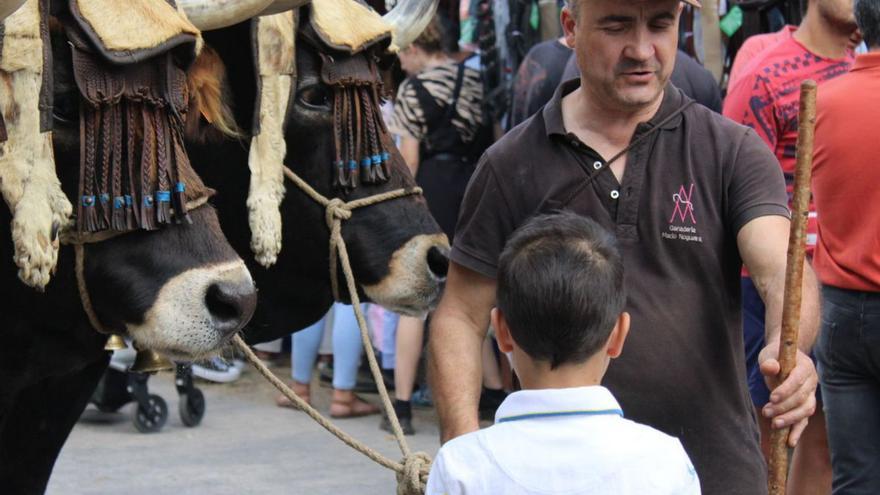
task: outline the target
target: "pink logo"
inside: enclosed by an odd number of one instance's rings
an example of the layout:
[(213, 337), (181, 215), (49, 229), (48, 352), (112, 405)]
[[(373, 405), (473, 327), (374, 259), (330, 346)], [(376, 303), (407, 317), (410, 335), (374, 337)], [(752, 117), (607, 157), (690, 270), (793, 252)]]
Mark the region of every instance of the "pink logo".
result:
[(673, 202), (676, 204), (669, 222), (673, 223), (678, 216), (679, 221), (685, 222), (690, 217), (690, 222), (695, 225), (697, 223), (694, 216), (693, 204), (691, 200), (694, 189), (694, 183), (691, 183), (688, 190), (686, 192), (684, 185), (680, 186), (679, 192), (672, 195)]

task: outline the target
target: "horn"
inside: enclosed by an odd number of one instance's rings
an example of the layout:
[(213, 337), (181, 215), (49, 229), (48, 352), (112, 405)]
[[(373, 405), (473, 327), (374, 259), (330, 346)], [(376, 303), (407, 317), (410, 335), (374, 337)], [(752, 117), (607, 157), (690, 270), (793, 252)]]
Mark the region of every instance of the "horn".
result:
[(311, 3), (311, 0), (275, 0), (269, 7), (260, 13), (261, 16), (268, 15), (272, 15), (298, 8)]
[(143, 373), (153, 373), (161, 371), (174, 369), (174, 365), (171, 362), (152, 350), (146, 349), (140, 349), (137, 353), (135, 360), (129, 371)]
[(402, 50), (410, 46), (432, 20), (437, 10), (439, 0), (400, 0), (394, 8), (383, 16), (383, 20), (390, 24), (393, 28), (392, 49)]
[(19, 7), (25, 3), (25, 0), (0, 0), (0, 23), (7, 17), (15, 12)]
[(128, 347), (125, 341), (120, 335), (116, 334), (111, 334), (108, 338), (105, 344), (104, 349), (109, 351), (125, 349)]
[(191, 23), (203, 31), (213, 30), (233, 25), (258, 15), (272, 4), (274, 0), (178, 0), (177, 5), (184, 10)]

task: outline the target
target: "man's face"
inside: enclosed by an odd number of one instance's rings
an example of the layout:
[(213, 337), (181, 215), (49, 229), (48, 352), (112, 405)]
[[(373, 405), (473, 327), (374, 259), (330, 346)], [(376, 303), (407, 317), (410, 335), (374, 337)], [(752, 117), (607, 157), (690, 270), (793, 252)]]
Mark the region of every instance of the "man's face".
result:
[(660, 97), (673, 69), (678, 40), (678, 24), (681, 8), (679, 0), (579, 0), (577, 20), (568, 10), (563, 11), (562, 19), (567, 42), (575, 51), (584, 89), (606, 102), (627, 109), (638, 109), (654, 102)]
[(855, 30), (857, 26), (854, 15), (854, 0), (814, 0), (814, 3), (810, 5), (810, 8), (816, 7), (819, 13), (824, 20), (833, 26), (843, 31), (847, 32)]

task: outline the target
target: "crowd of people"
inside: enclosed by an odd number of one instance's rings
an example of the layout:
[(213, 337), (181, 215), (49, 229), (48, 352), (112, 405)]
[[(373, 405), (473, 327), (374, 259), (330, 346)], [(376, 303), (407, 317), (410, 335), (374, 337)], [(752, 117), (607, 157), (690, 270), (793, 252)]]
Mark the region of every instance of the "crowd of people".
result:
[[(788, 494), (880, 494), (880, 369), (880, 326), (880, 223), (871, 208), (880, 202), (880, 170), (871, 162), (876, 143), (870, 136), (880, 83), (880, 0), (805, 0), (801, 23), (747, 38), (722, 81), (680, 48), (681, 10), (701, 7), (698, 0), (560, 0), (560, 31), (533, 46), (513, 73), (510, 110), (497, 122), (485, 108), (485, 61), (472, 49), (473, 3), (461, 1), (461, 24), (440, 14), (413, 45), (399, 54), (402, 75), (385, 119), (433, 214), (452, 246), (447, 284), (439, 307), (426, 318), (394, 315), (377, 307), (365, 308), (404, 433), (414, 434), (412, 405), (436, 407), (444, 444), (435, 460), (428, 485), (428, 493), (690, 493), (766, 494), (770, 431), (791, 427), (788, 443), (793, 450)], [(798, 121), (799, 84), (811, 78), (819, 85), (812, 192), (797, 361), (788, 379), (781, 382), (778, 356)], [(322, 339), (331, 342), (333, 399), (329, 414), (338, 418), (380, 414), (380, 409), (354, 392), (371, 388), (358, 380), (362, 352), (360, 336), (350, 308), (337, 304), (326, 318), (292, 336), (292, 388), (307, 402)], [(494, 420), (494, 426), (480, 430), (480, 419)], [(377, 418), (377, 426), (391, 430), (387, 418)], [(278, 406), (293, 406), (280, 396)]]

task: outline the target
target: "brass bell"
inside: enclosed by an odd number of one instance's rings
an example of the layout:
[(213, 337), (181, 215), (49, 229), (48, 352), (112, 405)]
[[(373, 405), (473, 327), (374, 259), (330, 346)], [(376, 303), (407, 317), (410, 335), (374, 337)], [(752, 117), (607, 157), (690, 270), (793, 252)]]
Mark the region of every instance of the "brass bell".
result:
[(147, 349), (139, 349), (134, 362), (129, 371), (133, 372), (148, 373), (154, 373), (160, 371), (175, 369), (173, 363), (154, 351)]
[(104, 350), (111, 351), (125, 349), (128, 347), (126, 342), (120, 335), (116, 334), (111, 334), (108, 338), (104, 346)]

